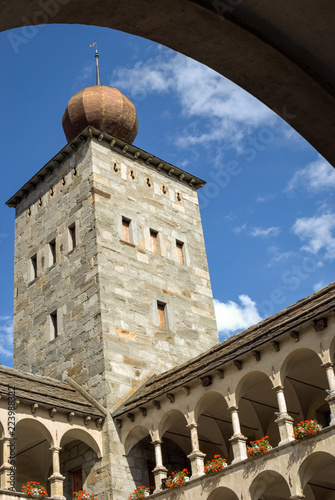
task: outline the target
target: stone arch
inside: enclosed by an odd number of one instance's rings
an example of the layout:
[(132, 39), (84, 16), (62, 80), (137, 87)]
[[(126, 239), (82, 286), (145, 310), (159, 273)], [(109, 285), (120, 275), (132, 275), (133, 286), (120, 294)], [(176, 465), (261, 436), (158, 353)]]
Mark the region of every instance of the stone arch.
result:
[(16, 443), (16, 475), (17, 489), (20, 490), (22, 485), (29, 480), (40, 482), (47, 490), (50, 495), (50, 486), (48, 483), (48, 479), (52, 462), (52, 457), (50, 447), (54, 445), (53, 437), (47, 427), (39, 421), (32, 417), (26, 417), (18, 420), (15, 431)]
[(87, 430), (80, 428), (74, 426), (62, 434), (60, 438), (60, 472), (65, 478), (63, 486), (65, 498), (71, 498), (75, 487), (76, 491), (83, 489), (94, 495), (98, 494), (97, 493), (94, 479), (100, 466), (100, 460), (102, 456), (102, 451), (99, 444)]
[(278, 412), (278, 405), (276, 393), (273, 389), (273, 384), (269, 376), (262, 371), (254, 371), (244, 376), (240, 381), (236, 389), (236, 399), (241, 427), (241, 432), (247, 437), (249, 441), (253, 441), (262, 437), (268, 434), (271, 446), (276, 446), (280, 439), (278, 428), (275, 422), (276, 417), (274, 412)]
[(211, 460), (215, 454), (219, 454), (230, 462), (233, 457), (229, 440), (233, 433), (231, 421), (231, 414), (225, 399), (222, 394), (216, 391), (208, 391), (200, 398), (195, 407), (194, 413), (195, 419), (198, 425), (199, 446), (201, 451), (206, 454), (207, 459)]
[(175, 409), (172, 409), (165, 413), (160, 422), (158, 426), (158, 433), (160, 437), (161, 438), (167, 430), (173, 426), (178, 422), (184, 421), (185, 425), (185, 429), (187, 424), (186, 418), (183, 413), (179, 410)]
[(91, 448), (96, 454), (98, 458), (102, 458), (102, 450), (100, 445), (89, 432), (84, 429), (80, 428), (73, 427), (66, 431), (61, 435), (60, 440), (60, 446), (63, 446), (71, 441), (76, 440), (81, 441)]
[[(134, 0), (110, 1), (107, 9), (104, 0), (97, 0), (94, 4), (88, 1), (72, 0), (72, 2), (44, 3), (34, 0), (28, 3), (19, 0), (15, 9), (4, 8), (0, 25), (2, 31), (27, 24), (34, 25), (52, 23), (85, 24), (112, 28), (150, 39), (185, 54), (207, 65), (244, 88), (279, 114), (319, 150), (322, 155), (335, 164), (335, 150), (333, 142), (333, 118), (335, 111), (333, 99), (331, 22), (334, 16), (331, 6), (316, 10), (315, 3), (309, 1), (304, 13), (305, 19), (302, 27), (300, 21), (300, 7), (290, 6), (290, 17), (283, 16), (279, 6), (268, 6), (268, 2), (259, 2), (251, 14), (241, 1), (229, 6), (212, 2), (181, 0), (175, 4), (146, 0), (145, 6)], [(21, 34), (21, 43), (26, 43), (36, 30), (35, 26), (25, 39)], [(165, 30), (161, 29), (161, 18), (165, 19)], [(319, 28), (323, 31), (322, 43), (319, 36)], [(223, 45), (226, 50), (222, 53)]]
[(250, 495), (251, 500), (286, 500), (290, 498), (291, 494), (289, 486), (285, 478), (281, 474), (276, 471), (270, 470), (265, 470), (256, 476), (252, 482), (249, 489)]
[(305, 500), (332, 500), (335, 495), (335, 480), (334, 476), (335, 464), (335, 453), (321, 451), (310, 454), (302, 463), (299, 469), (299, 476)]
[(219, 487), (217, 488), (211, 492), (207, 499), (208, 500), (238, 500), (238, 497), (236, 493), (230, 489), (226, 487)]
[(133, 447), (144, 438), (149, 435), (150, 435), (148, 430), (145, 426), (138, 425), (137, 426), (130, 430), (125, 439), (124, 445), (125, 449), (125, 454), (128, 455)]
[(327, 395), (326, 390), (328, 386), (326, 371), (322, 366), (322, 362), (319, 356), (314, 350), (307, 348), (297, 348), (285, 358), (281, 368), (281, 379), (283, 383), (288, 412), (292, 416), (296, 422), (307, 419), (318, 419), (323, 426), (329, 425), (330, 419), (330, 411), (325, 399)]

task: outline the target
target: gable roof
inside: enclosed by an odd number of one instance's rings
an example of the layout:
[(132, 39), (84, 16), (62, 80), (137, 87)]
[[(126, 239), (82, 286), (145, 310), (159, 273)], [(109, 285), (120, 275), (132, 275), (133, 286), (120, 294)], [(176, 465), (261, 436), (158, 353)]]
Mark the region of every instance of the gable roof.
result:
[(36, 403), (49, 409), (55, 408), (63, 412), (73, 412), (80, 415), (104, 418), (105, 416), (100, 409), (87, 399), (77, 390), (67, 383), (47, 377), (33, 374), (0, 365), (0, 397), (8, 397), (9, 386), (15, 388), (15, 396), (21, 402), (27, 404), (32, 404)]
[(195, 358), (151, 379), (140, 388), (127, 400), (115, 410), (112, 416), (117, 417), (132, 411), (168, 393), (172, 393), (177, 389), (207, 374), (216, 369), (222, 369), (223, 365), (231, 361), (237, 360), (246, 353), (256, 350), (269, 341), (276, 341), (282, 334), (290, 332), (299, 327), (327, 315), (335, 306), (335, 281), (326, 287), (240, 333), (235, 335), (216, 345)]

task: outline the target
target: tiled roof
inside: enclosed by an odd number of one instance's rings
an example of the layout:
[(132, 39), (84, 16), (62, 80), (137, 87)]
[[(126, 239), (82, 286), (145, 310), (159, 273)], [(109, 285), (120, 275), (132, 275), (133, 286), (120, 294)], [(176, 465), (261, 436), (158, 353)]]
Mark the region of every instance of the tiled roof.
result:
[(304, 324), (325, 316), (335, 308), (335, 281), (326, 287), (240, 333), (231, 337), (195, 358), (164, 373), (155, 377), (145, 384), (138, 390), (113, 413), (113, 418), (129, 412), (136, 408), (141, 407), (167, 393), (172, 393), (178, 388), (186, 385), (196, 379), (205, 375), (231, 361), (237, 360), (245, 354), (254, 350), (260, 349), (262, 345), (270, 341), (275, 341), (284, 333), (290, 332)]
[(73, 412), (77, 414), (91, 416), (101, 418), (105, 416), (102, 412), (76, 390), (67, 383), (47, 377), (32, 374), (6, 367), (0, 365), (0, 397), (8, 397), (8, 386), (15, 387), (15, 397), (23, 403), (32, 404), (36, 403), (47, 408), (54, 408), (64, 412)]

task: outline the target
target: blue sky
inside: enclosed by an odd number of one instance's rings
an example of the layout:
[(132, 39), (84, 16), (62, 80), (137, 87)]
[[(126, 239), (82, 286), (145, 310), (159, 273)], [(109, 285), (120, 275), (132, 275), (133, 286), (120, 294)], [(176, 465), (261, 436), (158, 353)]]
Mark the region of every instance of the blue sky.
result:
[[(0, 34), (0, 51), (3, 74), (1, 81), (1, 113), (0, 130), (2, 158), (0, 194), (0, 255), (2, 284), (0, 290), (0, 363), (12, 366), (12, 335), (14, 232), (14, 210), (7, 207), (4, 203), (35, 173), (66, 144), (60, 120), (69, 99), (76, 91), (95, 83), (94, 49), (89, 49), (89, 43), (98, 40), (102, 83), (118, 87), (135, 103), (139, 120), (139, 133), (133, 144), (206, 180), (207, 184), (199, 193), (199, 198), (218, 324), (221, 339), (238, 332), (310, 294), (334, 280), (335, 236), (334, 198), (335, 172), (315, 150), (280, 118), (251, 96), (211, 70), (175, 52), (146, 40), (108, 29), (83, 26), (51, 25), (21, 28)], [(283, 104), (280, 114), (291, 113)]]

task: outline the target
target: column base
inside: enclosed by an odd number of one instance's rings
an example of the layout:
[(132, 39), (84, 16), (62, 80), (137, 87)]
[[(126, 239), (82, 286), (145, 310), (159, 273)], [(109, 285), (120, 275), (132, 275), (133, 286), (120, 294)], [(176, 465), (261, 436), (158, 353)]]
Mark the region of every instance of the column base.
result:
[(192, 479), (194, 479), (203, 475), (204, 475), (204, 459), (207, 455), (199, 451), (193, 451), (190, 455), (186, 456), (190, 459), (191, 465)]
[(163, 466), (157, 466), (153, 469), (152, 473), (153, 472), (155, 480), (155, 488), (154, 493), (161, 491), (161, 485), (162, 479), (168, 478), (167, 477), (167, 469)]
[(301, 494), (297, 494), (297, 495), (290, 496), (290, 500), (301, 500), (305, 498), (305, 496)]
[(232, 444), (233, 454), (234, 458), (232, 462), (232, 464), (245, 460), (247, 457), (246, 444), (247, 438), (241, 434), (234, 434), (229, 440)]
[(50, 488), (51, 492), (50, 497), (54, 499), (62, 500), (66, 500), (63, 494), (63, 483), (65, 479), (66, 478), (59, 473), (54, 473), (47, 479), (50, 483)]
[(278, 417), (275, 421), (275, 422), (278, 426), (280, 437), (281, 439), (278, 445), (279, 446), (295, 441), (294, 434), (293, 423), (294, 421), (292, 417), (291, 417), (287, 414), (282, 414), (282, 415)]

